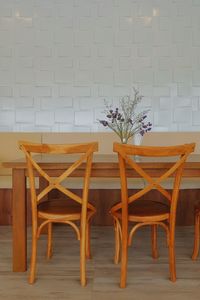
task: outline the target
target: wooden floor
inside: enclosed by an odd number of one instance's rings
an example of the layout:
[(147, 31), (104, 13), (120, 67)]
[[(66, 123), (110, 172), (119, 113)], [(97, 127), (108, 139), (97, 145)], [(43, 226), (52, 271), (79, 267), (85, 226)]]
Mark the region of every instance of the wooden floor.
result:
[(129, 264), (127, 289), (119, 289), (119, 280), (120, 270), (119, 266), (113, 264), (113, 232), (112, 227), (92, 227), (92, 241), (93, 259), (87, 263), (87, 267), (88, 285), (84, 288), (81, 287), (79, 281), (79, 242), (75, 240), (73, 233), (68, 227), (64, 226), (56, 227), (54, 231), (54, 255), (50, 261), (45, 260), (45, 247), (46, 243), (45, 236), (42, 236), (39, 242), (37, 282), (32, 286), (27, 283), (27, 273), (13, 273), (11, 270), (11, 227), (1, 227), (0, 228), (0, 300), (14, 299), (17, 300), (47, 299), (88, 300), (146, 300), (144, 299), (153, 300), (157, 299), (168, 300), (193, 300), (200, 299), (200, 256), (198, 261), (194, 262), (190, 259), (193, 245), (193, 227), (181, 227), (177, 228), (176, 242), (177, 264), (177, 282), (173, 283), (169, 281), (168, 260), (168, 254), (166, 246), (165, 237), (163, 231), (159, 232), (159, 248), (160, 256), (158, 260), (151, 259), (150, 240), (150, 236), (147, 228), (142, 229), (135, 235), (134, 244), (129, 250)]

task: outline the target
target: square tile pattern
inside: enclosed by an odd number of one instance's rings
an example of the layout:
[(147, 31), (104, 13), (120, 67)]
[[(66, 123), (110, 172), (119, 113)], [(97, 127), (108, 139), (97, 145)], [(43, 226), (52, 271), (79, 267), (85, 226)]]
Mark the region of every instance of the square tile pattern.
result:
[(41, 131), (45, 132), (81, 131), (92, 132), (105, 130), (96, 120), (103, 117), (104, 99), (117, 106), (121, 96), (131, 93), (133, 86), (139, 89), (144, 96), (140, 109), (150, 109), (149, 119), (153, 124), (153, 131), (200, 131), (200, 0), (66, 0), (0, 0), (0, 131)]

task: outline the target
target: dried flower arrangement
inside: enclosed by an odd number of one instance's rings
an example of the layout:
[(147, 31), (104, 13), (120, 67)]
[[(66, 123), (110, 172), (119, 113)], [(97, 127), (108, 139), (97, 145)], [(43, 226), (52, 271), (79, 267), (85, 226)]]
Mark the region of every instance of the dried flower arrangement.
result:
[(122, 143), (127, 143), (129, 139), (133, 136), (137, 134), (143, 135), (151, 130), (152, 126), (151, 122), (144, 122), (147, 117), (148, 110), (145, 110), (139, 113), (136, 112), (136, 107), (141, 101), (143, 97), (140, 95), (138, 90), (134, 89), (134, 94), (133, 98), (129, 95), (123, 97), (120, 101), (120, 110), (118, 107), (114, 109), (107, 103), (105, 103), (106, 107), (105, 112), (106, 116), (106, 120), (98, 120), (102, 125), (109, 128), (115, 132), (119, 136)]

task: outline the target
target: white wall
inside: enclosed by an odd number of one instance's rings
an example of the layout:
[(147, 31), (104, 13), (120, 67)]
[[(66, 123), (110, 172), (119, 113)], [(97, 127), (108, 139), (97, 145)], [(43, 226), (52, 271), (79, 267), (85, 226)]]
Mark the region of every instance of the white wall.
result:
[(144, 96), (143, 106), (152, 109), (149, 117), (153, 124), (153, 131), (200, 131), (200, 0), (0, 0), (0, 131), (98, 131), (103, 129), (96, 121), (103, 109), (104, 98), (110, 101), (118, 102), (119, 97), (129, 93), (132, 86), (137, 87)]

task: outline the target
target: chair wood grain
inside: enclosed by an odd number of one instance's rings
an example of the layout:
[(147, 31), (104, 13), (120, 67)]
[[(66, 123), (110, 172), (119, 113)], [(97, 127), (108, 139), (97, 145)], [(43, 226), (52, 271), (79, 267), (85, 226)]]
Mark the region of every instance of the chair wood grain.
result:
[[(174, 248), (175, 238), (175, 228), (177, 204), (180, 184), (185, 162), (189, 154), (193, 152), (195, 147), (195, 143), (168, 147), (144, 146), (125, 145), (117, 143), (114, 143), (113, 150), (118, 154), (120, 174), (121, 184), (121, 201), (113, 206), (110, 212), (114, 219), (115, 237), (115, 263), (119, 263), (120, 253), (120, 247), (121, 249), (121, 272), (120, 287), (122, 288), (126, 287), (127, 275), (128, 245), (131, 245), (132, 238), (139, 227), (146, 226), (151, 226), (152, 232), (152, 254), (153, 258), (158, 258), (157, 243), (157, 225), (161, 226), (166, 231), (167, 237), (167, 243), (169, 247), (169, 256), (170, 278), (172, 282), (176, 281), (175, 252)], [(177, 157), (176, 161), (158, 177), (156, 178), (148, 174), (148, 170), (144, 170), (141, 165), (138, 164), (135, 158), (136, 156), (143, 157)], [(129, 194), (127, 182), (127, 166), (131, 167), (145, 182), (144, 188), (131, 195)], [(154, 199), (145, 201), (145, 195), (155, 188), (165, 198), (166, 202), (165, 204), (154, 201)], [(172, 175), (174, 179), (173, 190), (171, 192), (162, 187), (162, 183)], [(130, 232), (128, 234), (128, 226), (131, 222), (134, 224)], [(138, 203), (142, 203), (143, 200), (143, 205), (136, 206)]]
[(192, 259), (195, 260), (197, 259), (199, 253), (200, 239), (200, 201), (199, 201), (195, 203), (194, 216), (195, 221), (194, 228), (194, 246), (193, 250)]
[[(30, 270), (29, 281), (30, 284), (34, 283), (36, 274), (37, 241), (43, 228), (47, 227), (48, 236), (47, 239), (47, 258), (49, 259), (52, 255), (52, 228), (53, 223), (64, 223), (70, 225), (74, 230), (79, 241), (80, 239), (80, 278), (82, 287), (86, 285), (86, 257), (90, 258), (90, 245), (89, 241), (90, 233), (90, 222), (92, 217), (96, 211), (95, 207), (88, 201), (89, 182), (90, 178), (92, 163), (92, 157), (94, 152), (98, 150), (98, 142), (79, 144), (37, 144), (24, 141), (20, 141), (19, 144), (20, 148), (24, 153), (26, 157), (31, 196), (32, 220), (32, 250)], [(68, 166), (69, 167), (56, 177), (52, 177), (34, 160), (34, 154), (62, 155), (79, 154), (79, 158)], [(82, 196), (78, 195), (62, 185), (62, 182), (68, 178), (82, 163), (85, 163), (85, 171), (83, 185)], [(55, 189), (64, 194), (66, 199), (63, 200), (47, 201), (47, 197), (50, 192)], [(43, 188), (40, 187), (39, 193), (36, 188), (35, 179), (38, 175), (45, 180), (46, 184), (43, 184)], [(67, 205), (67, 199), (79, 204), (75, 207)], [(79, 221), (80, 225), (76, 223)]]

